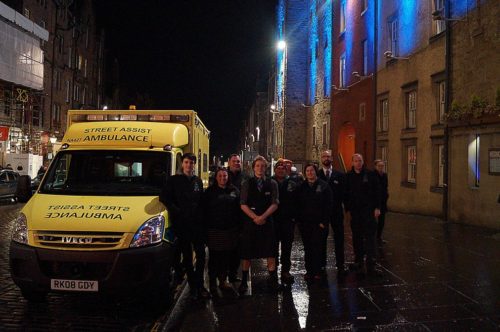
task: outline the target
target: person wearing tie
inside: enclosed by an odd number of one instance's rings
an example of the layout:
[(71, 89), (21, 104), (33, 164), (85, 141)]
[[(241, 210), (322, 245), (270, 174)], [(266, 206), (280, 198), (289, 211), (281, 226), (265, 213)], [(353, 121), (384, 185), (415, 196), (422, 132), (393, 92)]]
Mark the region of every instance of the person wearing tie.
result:
[(271, 290), (278, 290), (280, 286), (278, 282), (275, 257), (276, 241), (272, 215), (278, 209), (279, 199), (279, 191), (277, 182), (274, 180), (265, 176), (267, 162), (265, 158), (261, 156), (257, 156), (251, 165), (255, 175), (242, 184), (240, 199), (241, 209), (245, 215), (241, 239), (240, 253), (242, 261), (242, 281), (239, 288), (240, 294), (244, 294), (248, 289), (249, 270), (251, 263), (251, 259), (266, 258), (269, 275), (268, 285)]
[[(333, 193), (333, 201), (330, 222), (333, 232), (335, 248), (336, 264), (338, 276), (340, 277), (344, 276), (347, 272), (345, 268), (344, 239), (344, 213), (343, 204), (345, 200), (346, 180), (345, 174), (334, 169), (332, 163), (332, 155), (330, 150), (326, 150), (321, 153), (321, 159), (322, 167), (317, 174), (319, 178), (328, 183)], [(323, 269), (326, 265), (326, 255), (323, 259)]]

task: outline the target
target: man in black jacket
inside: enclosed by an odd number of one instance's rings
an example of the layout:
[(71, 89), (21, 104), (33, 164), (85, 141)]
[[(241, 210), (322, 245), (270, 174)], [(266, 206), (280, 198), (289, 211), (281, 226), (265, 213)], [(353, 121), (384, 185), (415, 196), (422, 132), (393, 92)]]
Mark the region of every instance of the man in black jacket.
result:
[[(183, 261), (184, 268), (187, 273), (191, 292), (193, 297), (209, 298), (210, 294), (204, 287), (205, 245), (205, 234), (201, 218), (201, 199), (203, 191), (203, 185), (201, 179), (194, 174), (196, 159), (196, 155), (189, 153), (182, 155), (182, 173), (173, 176), (168, 179), (161, 195), (161, 202), (166, 205), (172, 224), (172, 228), (178, 239), (178, 245), (183, 257)], [(196, 265), (193, 269), (193, 250), (195, 251), (196, 257)]]
[[(330, 222), (333, 232), (335, 248), (336, 263), (337, 271), (339, 276), (344, 276), (346, 272), (344, 265), (345, 261), (344, 246), (344, 211), (343, 204), (345, 200), (346, 180), (345, 174), (334, 169), (332, 163), (332, 156), (330, 150), (326, 150), (321, 153), (321, 159), (322, 167), (318, 173), (318, 177), (328, 183), (332, 191), (333, 195), (332, 216)], [(326, 257), (325, 257), (323, 266), (326, 266)]]
[(364, 167), (364, 163), (362, 155), (358, 154), (354, 154), (352, 158), (352, 169), (347, 174), (347, 192), (346, 209), (351, 217), (351, 225), (355, 258), (354, 268), (358, 273), (363, 271), (363, 261), (366, 253), (366, 269), (369, 276), (379, 276), (381, 272), (375, 269), (376, 257), (376, 244), (377, 220), (380, 214), (381, 200), (379, 181), (375, 173), (368, 170)]

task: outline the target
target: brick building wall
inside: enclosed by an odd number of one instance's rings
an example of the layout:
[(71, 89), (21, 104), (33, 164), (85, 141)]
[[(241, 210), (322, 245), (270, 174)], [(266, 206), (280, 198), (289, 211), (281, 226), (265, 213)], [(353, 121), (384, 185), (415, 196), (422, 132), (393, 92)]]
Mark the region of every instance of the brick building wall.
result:
[[(352, 153), (361, 153), (364, 157), (366, 165), (370, 166), (375, 157), (375, 137), (374, 133), (375, 121), (373, 102), (374, 97), (374, 62), (373, 51), (374, 43), (373, 36), (375, 8), (374, 2), (368, 2), (368, 8), (362, 1), (346, 0), (344, 8), (340, 8), (343, 2), (335, 2), (333, 24), (333, 39), (334, 43), (333, 56), (333, 84), (336, 88), (332, 88), (332, 110), (331, 114), (332, 128), (331, 140), (335, 168), (350, 170)], [(341, 80), (341, 60), (344, 56), (345, 62), (343, 80)], [(345, 19), (345, 31), (341, 31), (341, 18)], [(352, 72), (357, 72), (360, 76), (354, 76)], [(362, 42), (366, 40), (366, 47)]]

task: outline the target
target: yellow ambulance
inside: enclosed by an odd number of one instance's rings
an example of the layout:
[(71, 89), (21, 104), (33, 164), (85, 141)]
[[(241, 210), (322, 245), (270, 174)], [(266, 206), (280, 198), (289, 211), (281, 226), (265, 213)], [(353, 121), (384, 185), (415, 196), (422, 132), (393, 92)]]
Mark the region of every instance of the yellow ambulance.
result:
[(194, 111), (138, 110), (73, 110), (68, 112), (68, 126), (59, 151), (52, 162), (37, 191), (21, 211), (14, 224), (10, 252), (11, 277), (27, 300), (42, 301), (47, 293), (53, 291), (115, 293), (137, 290), (150, 293), (151, 297), (162, 296), (167, 292), (171, 273), (172, 248), (174, 241), (165, 207), (158, 199), (167, 178), (180, 168), (182, 153), (193, 152), (198, 158), (196, 174), (208, 185), (209, 141), (210, 133)]

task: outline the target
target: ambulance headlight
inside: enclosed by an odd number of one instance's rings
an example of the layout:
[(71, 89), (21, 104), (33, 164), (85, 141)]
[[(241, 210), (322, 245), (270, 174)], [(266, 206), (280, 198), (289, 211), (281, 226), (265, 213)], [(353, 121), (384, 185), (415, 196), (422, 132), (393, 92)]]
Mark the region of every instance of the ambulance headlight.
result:
[(152, 218), (146, 221), (138, 230), (135, 234), (131, 243), (130, 247), (134, 248), (141, 247), (154, 244), (161, 242), (163, 236), (165, 220), (163, 216), (159, 215)]
[(18, 217), (14, 220), (14, 224), (12, 236), (12, 240), (19, 243), (26, 244), (27, 244), (28, 240), (28, 234), (27, 221), (26, 216), (22, 213), (20, 213)]

